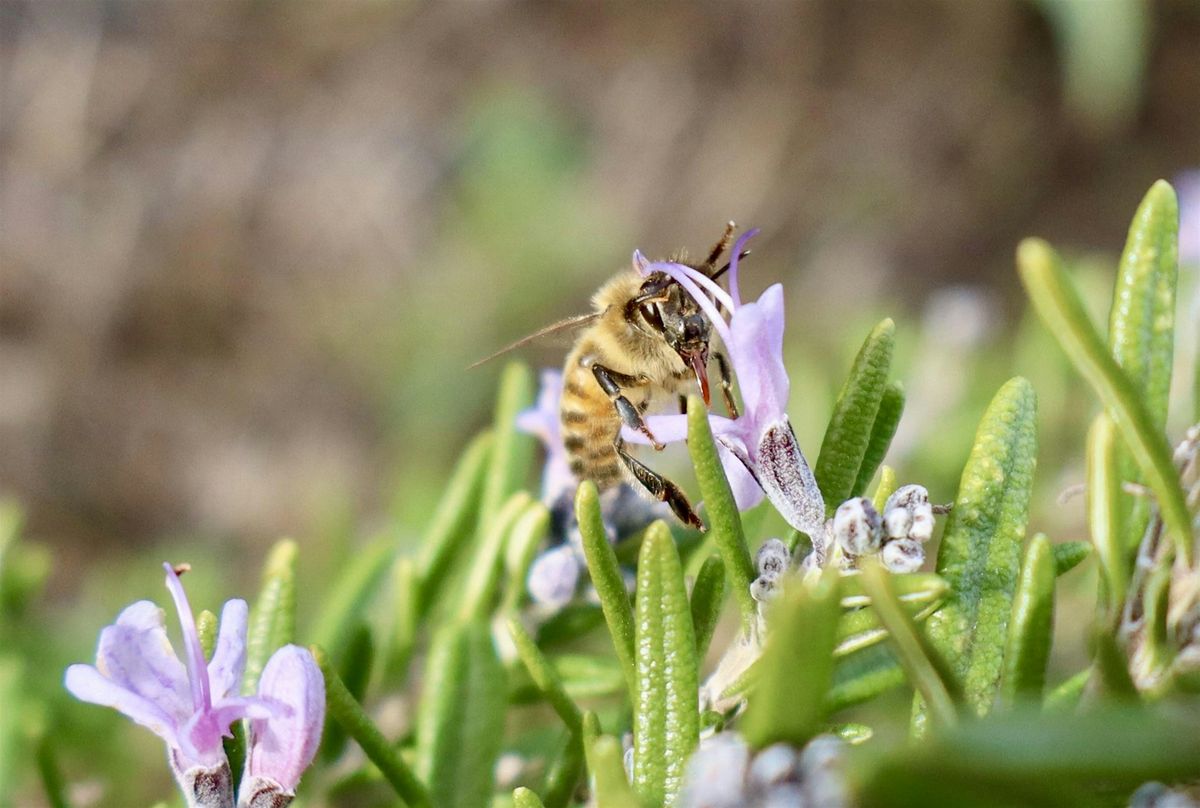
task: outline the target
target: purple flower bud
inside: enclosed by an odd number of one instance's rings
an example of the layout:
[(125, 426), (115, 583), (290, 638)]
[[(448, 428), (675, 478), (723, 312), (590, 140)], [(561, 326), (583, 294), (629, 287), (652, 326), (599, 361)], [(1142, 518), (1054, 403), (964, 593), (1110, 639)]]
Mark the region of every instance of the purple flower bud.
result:
[(281, 808), (290, 802), (302, 774), (311, 763), (319, 746), (325, 718), (325, 690), (323, 677), (310, 651), (295, 645), (286, 645), (276, 651), (264, 667), (259, 683), (258, 695), (271, 709), (269, 717), (252, 719), (245, 773), (240, 790), (239, 806), (243, 808)]
[(881, 553), (881, 558), (884, 566), (894, 573), (909, 573), (918, 571), (924, 562), (924, 550), (920, 543), (912, 539), (896, 539), (885, 544)]
[(566, 605), (574, 596), (579, 580), (581, 565), (572, 547), (564, 544), (544, 552), (535, 559), (530, 568), (527, 579), (527, 588), (532, 599), (537, 603), (556, 608)]
[(858, 497), (843, 502), (837, 509), (833, 517), (832, 532), (839, 545), (846, 554), (853, 556), (860, 556), (878, 552), (881, 542), (881, 528), (880, 517), (869, 499)]

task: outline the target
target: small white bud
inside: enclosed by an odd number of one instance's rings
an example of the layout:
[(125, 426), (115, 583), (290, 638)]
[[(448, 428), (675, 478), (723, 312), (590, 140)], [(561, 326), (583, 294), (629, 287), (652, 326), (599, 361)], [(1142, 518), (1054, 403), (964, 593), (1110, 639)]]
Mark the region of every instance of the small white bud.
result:
[(750, 766), (748, 780), (752, 786), (764, 789), (794, 779), (798, 779), (798, 770), (799, 756), (796, 750), (786, 743), (777, 743), (761, 751), (754, 759)]
[(737, 808), (747, 804), (745, 789), (745, 778), (750, 759), (750, 751), (744, 740), (733, 732), (721, 732), (702, 742), (688, 763), (683, 789), (677, 804), (683, 808)]
[(826, 803), (815, 803), (808, 801), (805, 789), (797, 783), (785, 783), (774, 787), (768, 791), (763, 799), (755, 804), (761, 808), (797, 808), (801, 806), (819, 805), (825, 808)]
[(932, 536), (934, 525), (934, 515), (932, 506), (927, 502), (915, 506), (912, 510), (911, 526), (909, 530), (908, 537), (922, 543), (928, 541)]
[(907, 538), (912, 526), (912, 515), (905, 507), (898, 507), (885, 511), (883, 518), (884, 533), (888, 539), (896, 539)]
[(774, 580), (786, 570), (790, 562), (790, 554), (784, 542), (776, 538), (767, 540), (759, 549), (756, 556), (756, 566), (760, 576), (767, 577)]
[(901, 507), (911, 511), (917, 504), (929, 504), (928, 490), (923, 486), (916, 484), (908, 484), (898, 488), (889, 496), (885, 504), (884, 511), (888, 512), (894, 508)]
[(879, 514), (868, 499), (861, 497), (844, 501), (837, 509), (833, 518), (833, 533), (838, 543), (846, 554), (858, 556), (878, 552), (881, 542), (881, 526)]
[(920, 543), (912, 539), (895, 539), (884, 546), (881, 555), (884, 566), (894, 573), (908, 573), (918, 571), (924, 562), (924, 550)]
[(769, 578), (766, 576), (760, 576), (753, 581), (750, 586), (750, 590), (753, 600), (760, 602), (766, 602), (772, 599), (777, 595), (779, 590), (776, 584), (777, 578)]

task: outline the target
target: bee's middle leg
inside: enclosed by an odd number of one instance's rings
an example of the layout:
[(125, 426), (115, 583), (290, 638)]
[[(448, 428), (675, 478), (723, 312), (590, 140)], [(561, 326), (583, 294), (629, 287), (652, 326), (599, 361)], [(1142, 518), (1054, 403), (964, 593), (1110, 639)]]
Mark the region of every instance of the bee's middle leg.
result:
[(660, 501), (666, 502), (676, 516), (681, 522), (702, 532), (706, 532), (706, 527), (693, 510), (685, 494), (671, 481), (643, 464), (626, 451), (618, 436), (614, 444), (619, 457), (638, 482), (652, 495)]
[(713, 355), (716, 361), (719, 372), (720, 384), (727, 410), (731, 418), (735, 420), (739, 417), (739, 411), (733, 395), (730, 366), (727, 357), (721, 351), (714, 351)]
[(645, 423), (639, 410), (622, 392), (622, 387), (631, 387), (640, 386), (646, 383), (644, 379), (617, 372), (597, 363), (591, 366), (594, 377), (612, 402), (623, 424), (637, 430), (647, 437), (656, 451), (661, 451), (666, 447), (658, 441)]

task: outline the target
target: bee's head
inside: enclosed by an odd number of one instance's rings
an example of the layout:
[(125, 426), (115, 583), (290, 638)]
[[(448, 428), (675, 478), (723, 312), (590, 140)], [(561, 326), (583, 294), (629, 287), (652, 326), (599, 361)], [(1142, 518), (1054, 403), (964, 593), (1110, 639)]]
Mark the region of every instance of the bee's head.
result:
[(649, 330), (661, 336), (667, 344), (695, 374), (706, 404), (710, 403), (710, 396), (707, 369), (711, 323), (698, 304), (678, 283), (664, 273), (654, 272), (643, 283), (638, 297), (646, 300), (639, 304), (638, 311)]

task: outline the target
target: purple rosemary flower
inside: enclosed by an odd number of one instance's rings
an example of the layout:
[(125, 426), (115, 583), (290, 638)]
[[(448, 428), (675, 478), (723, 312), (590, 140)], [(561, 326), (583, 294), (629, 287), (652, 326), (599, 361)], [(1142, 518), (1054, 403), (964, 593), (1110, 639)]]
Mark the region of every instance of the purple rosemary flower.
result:
[[(718, 451), (739, 508), (745, 510), (767, 496), (790, 525), (811, 535), (820, 535), (824, 528), (824, 502), (811, 470), (797, 442), (786, 411), (791, 386), (782, 357), (784, 322), (783, 290), (779, 283), (768, 288), (757, 301), (742, 304), (738, 280), (738, 258), (745, 243), (759, 231), (751, 230), (742, 235), (733, 247), (729, 273), (729, 293), (700, 271), (672, 262), (649, 262), (637, 251), (633, 263), (643, 274), (660, 270), (676, 280), (703, 308), (726, 347), (743, 397), (744, 411), (736, 420), (716, 415), (709, 416)], [(668, 415), (647, 417), (647, 425), (661, 443), (686, 438), (686, 416)], [(647, 443), (645, 436), (625, 428), (622, 435), (630, 442)], [(731, 313), (726, 321), (713, 299)]]
[(76, 663), (67, 669), (64, 685), (78, 699), (113, 708), (155, 733), (167, 743), (170, 765), (190, 807), (206, 808), (232, 806), (231, 776), (222, 743), (234, 721), (246, 717), (257, 719), (270, 717), (272, 710), (262, 699), (239, 697), (238, 688), (244, 671), (247, 607), (244, 600), (229, 600), (223, 608), (218, 637), (211, 661), (205, 661), (193, 615), (177, 573), (166, 563), (166, 585), (174, 601), (182, 630), (186, 663), (181, 662), (168, 641), (163, 611), (150, 601), (138, 601), (122, 611), (114, 624), (101, 630), (95, 667)]
[(1180, 220), (1179, 227), (1178, 258), (1181, 264), (1189, 264), (1200, 265), (1200, 169), (1194, 169), (1178, 175), (1175, 179), (1175, 186), (1177, 190)]
[(319, 746), (325, 717), (325, 692), (323, 676), (310, 652), (295, 645), (286, 645), (275, 652), (264, 667), (259, 683), (258, 698), (273, 709), (268, 718), (255, 718), (250, 721), (250, 733), (245, 775), (241, 785), (238, 805), (242, 808), (282, 808), (291, 802), (302, 773), (311, 763)]
[(541, 373), (541, 385), (535, 406), (518, 414), (516, 421), (517, 428), (540, 439), (546, 451), (546, 458), (542, 481), (542, 501), (549, 506), (557, 502), (566, 494), (573, 497), (578, 482), (570, 470), (568, 457), (561, 436), (560, 405), (563, 384), (561, 370), (545, 369)]

